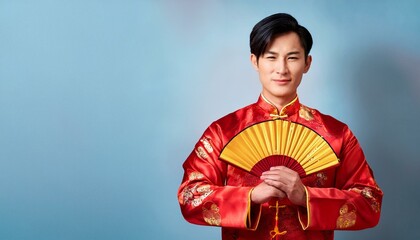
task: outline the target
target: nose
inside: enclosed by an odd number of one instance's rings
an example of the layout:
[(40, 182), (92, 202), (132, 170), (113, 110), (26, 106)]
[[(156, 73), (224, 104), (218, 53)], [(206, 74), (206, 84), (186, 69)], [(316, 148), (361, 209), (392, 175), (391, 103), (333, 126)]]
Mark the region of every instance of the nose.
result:
[(284, 60), (279, 60), (276, 62), (275, 69), (276, 73), (280, 74), (281, 75), (287, 74), (288, 72), (287, 62)]

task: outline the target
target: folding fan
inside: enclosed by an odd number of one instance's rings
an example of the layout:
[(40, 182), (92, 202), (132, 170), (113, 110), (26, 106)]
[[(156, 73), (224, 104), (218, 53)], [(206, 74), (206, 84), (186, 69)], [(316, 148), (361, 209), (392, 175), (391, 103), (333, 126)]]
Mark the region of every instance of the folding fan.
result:
[(339, 160), (331, 147), (325, 139), (313, 130), (300, 124), (283, 120), (270, 120), (255, 124), (246, 128), (233, 137), (223, 149), (220, 155), (221, 159), (253, 174), (259, 176), (265, 171), (269, 170), (273, 166), (285, 166), (295, 171), (302, 177), (310, 174), (338, 164)]

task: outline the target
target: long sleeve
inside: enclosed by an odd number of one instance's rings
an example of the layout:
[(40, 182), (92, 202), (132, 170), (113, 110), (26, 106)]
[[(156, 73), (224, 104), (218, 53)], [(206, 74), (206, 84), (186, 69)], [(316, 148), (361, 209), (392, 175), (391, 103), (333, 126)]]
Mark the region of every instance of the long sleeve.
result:
[(203, 225), (212, 225), (226, 227), (232, 227), (246, 229), (253, 229), (257, 224), (259, 216), (259, 208), (256, 206), (256, 213), (251, 213), (251, 207), (250, 194), (253, 187), (233, 186), (226, 186), (227, 174), (228, 169), (227, 164), (217, 158), (223, 146), (222, 142), (223, 138), (217, 125), (212, 124), (204, 133), (183, 165), (184, 171), (183, 179), (178, 191), (178, 198), (182, 213), (185, 219), (191, 223)]
[[(373, 227), (378, 223), (379, 219), (383, 193), (377, 185), (359, 143), (347, 125), (314, 109), (301, 105), (297, 98), (280, 110), (268, 102), (261, 96), (256, 103), (240, 109), (217, 120), (207, 128), (184, 163), (184, 175), (178, 191), (179, 204), (184, 218), (191, 223), (203, 225), (220, 226), (223, 240), (239, 239), (244, 240), (258, 239), (265, 240), (277, 238), (301, 240), (332, 240), (336, 229), (352, 230)], [(222, 149), (239, 133), (257, 123), (279, 120), (295, 122), (311, 129), (321, 136), (330, 146), (341, 161), (338, 165), (305, 176), (301, 180), (305, 186), (307, 201), (306, 207), (296, 206), (286, 198), (280, 199), (273, 198), (261, 205), (251, 204), (251, 195), (254, 187), (261, 183), (261, 179), (245, 170), (219, 159)]]
[(307, 186), (307, 208), (299, 208), (299, 216), (303, 229), (312, 230), (331, 230), (338, 229), (355, 230), (367, 228), (377, 225), (380, 215), (380, 211), (383, 193), (377, 185), (372, 172), (366, 160), (362, 150), (357, 140), (350, 130), (346, 127), (344, 129), (341, 152), (339, 156), (340, 160), (340, 166), (336, 168), (335, 176), (334, 187), (319, 188)]

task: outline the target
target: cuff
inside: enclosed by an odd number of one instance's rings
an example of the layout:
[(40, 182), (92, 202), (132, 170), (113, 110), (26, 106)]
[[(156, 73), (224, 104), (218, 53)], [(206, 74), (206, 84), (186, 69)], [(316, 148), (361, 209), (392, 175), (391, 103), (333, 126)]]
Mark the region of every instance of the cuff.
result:
[(305, 230), (310, 226), (310, 220), (311, 218), (310, 213), (309, 194), (309, 193), (306, 186), (305, 185), (306, 199), (306, 208), (302, 207), (299, 207), (298, 214), (299, 221), (304, 231)]
[(247, 217), (246, 221), (246, 225), (247, 229), (254, 230), (258, 227), (259, 222), (261, 215), (262, 205), (260, 204), (253, 204), (251, 200), (251, 195), (254, 188), (253, 188), (249, 191), (248, 198)]

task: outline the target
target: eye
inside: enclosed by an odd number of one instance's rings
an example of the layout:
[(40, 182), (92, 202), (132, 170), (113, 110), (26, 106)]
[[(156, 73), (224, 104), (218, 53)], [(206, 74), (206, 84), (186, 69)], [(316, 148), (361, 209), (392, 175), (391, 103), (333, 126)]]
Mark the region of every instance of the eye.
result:
[(298, 60), (300, 58), (296, 57), (288, 57), (288, 60)]

